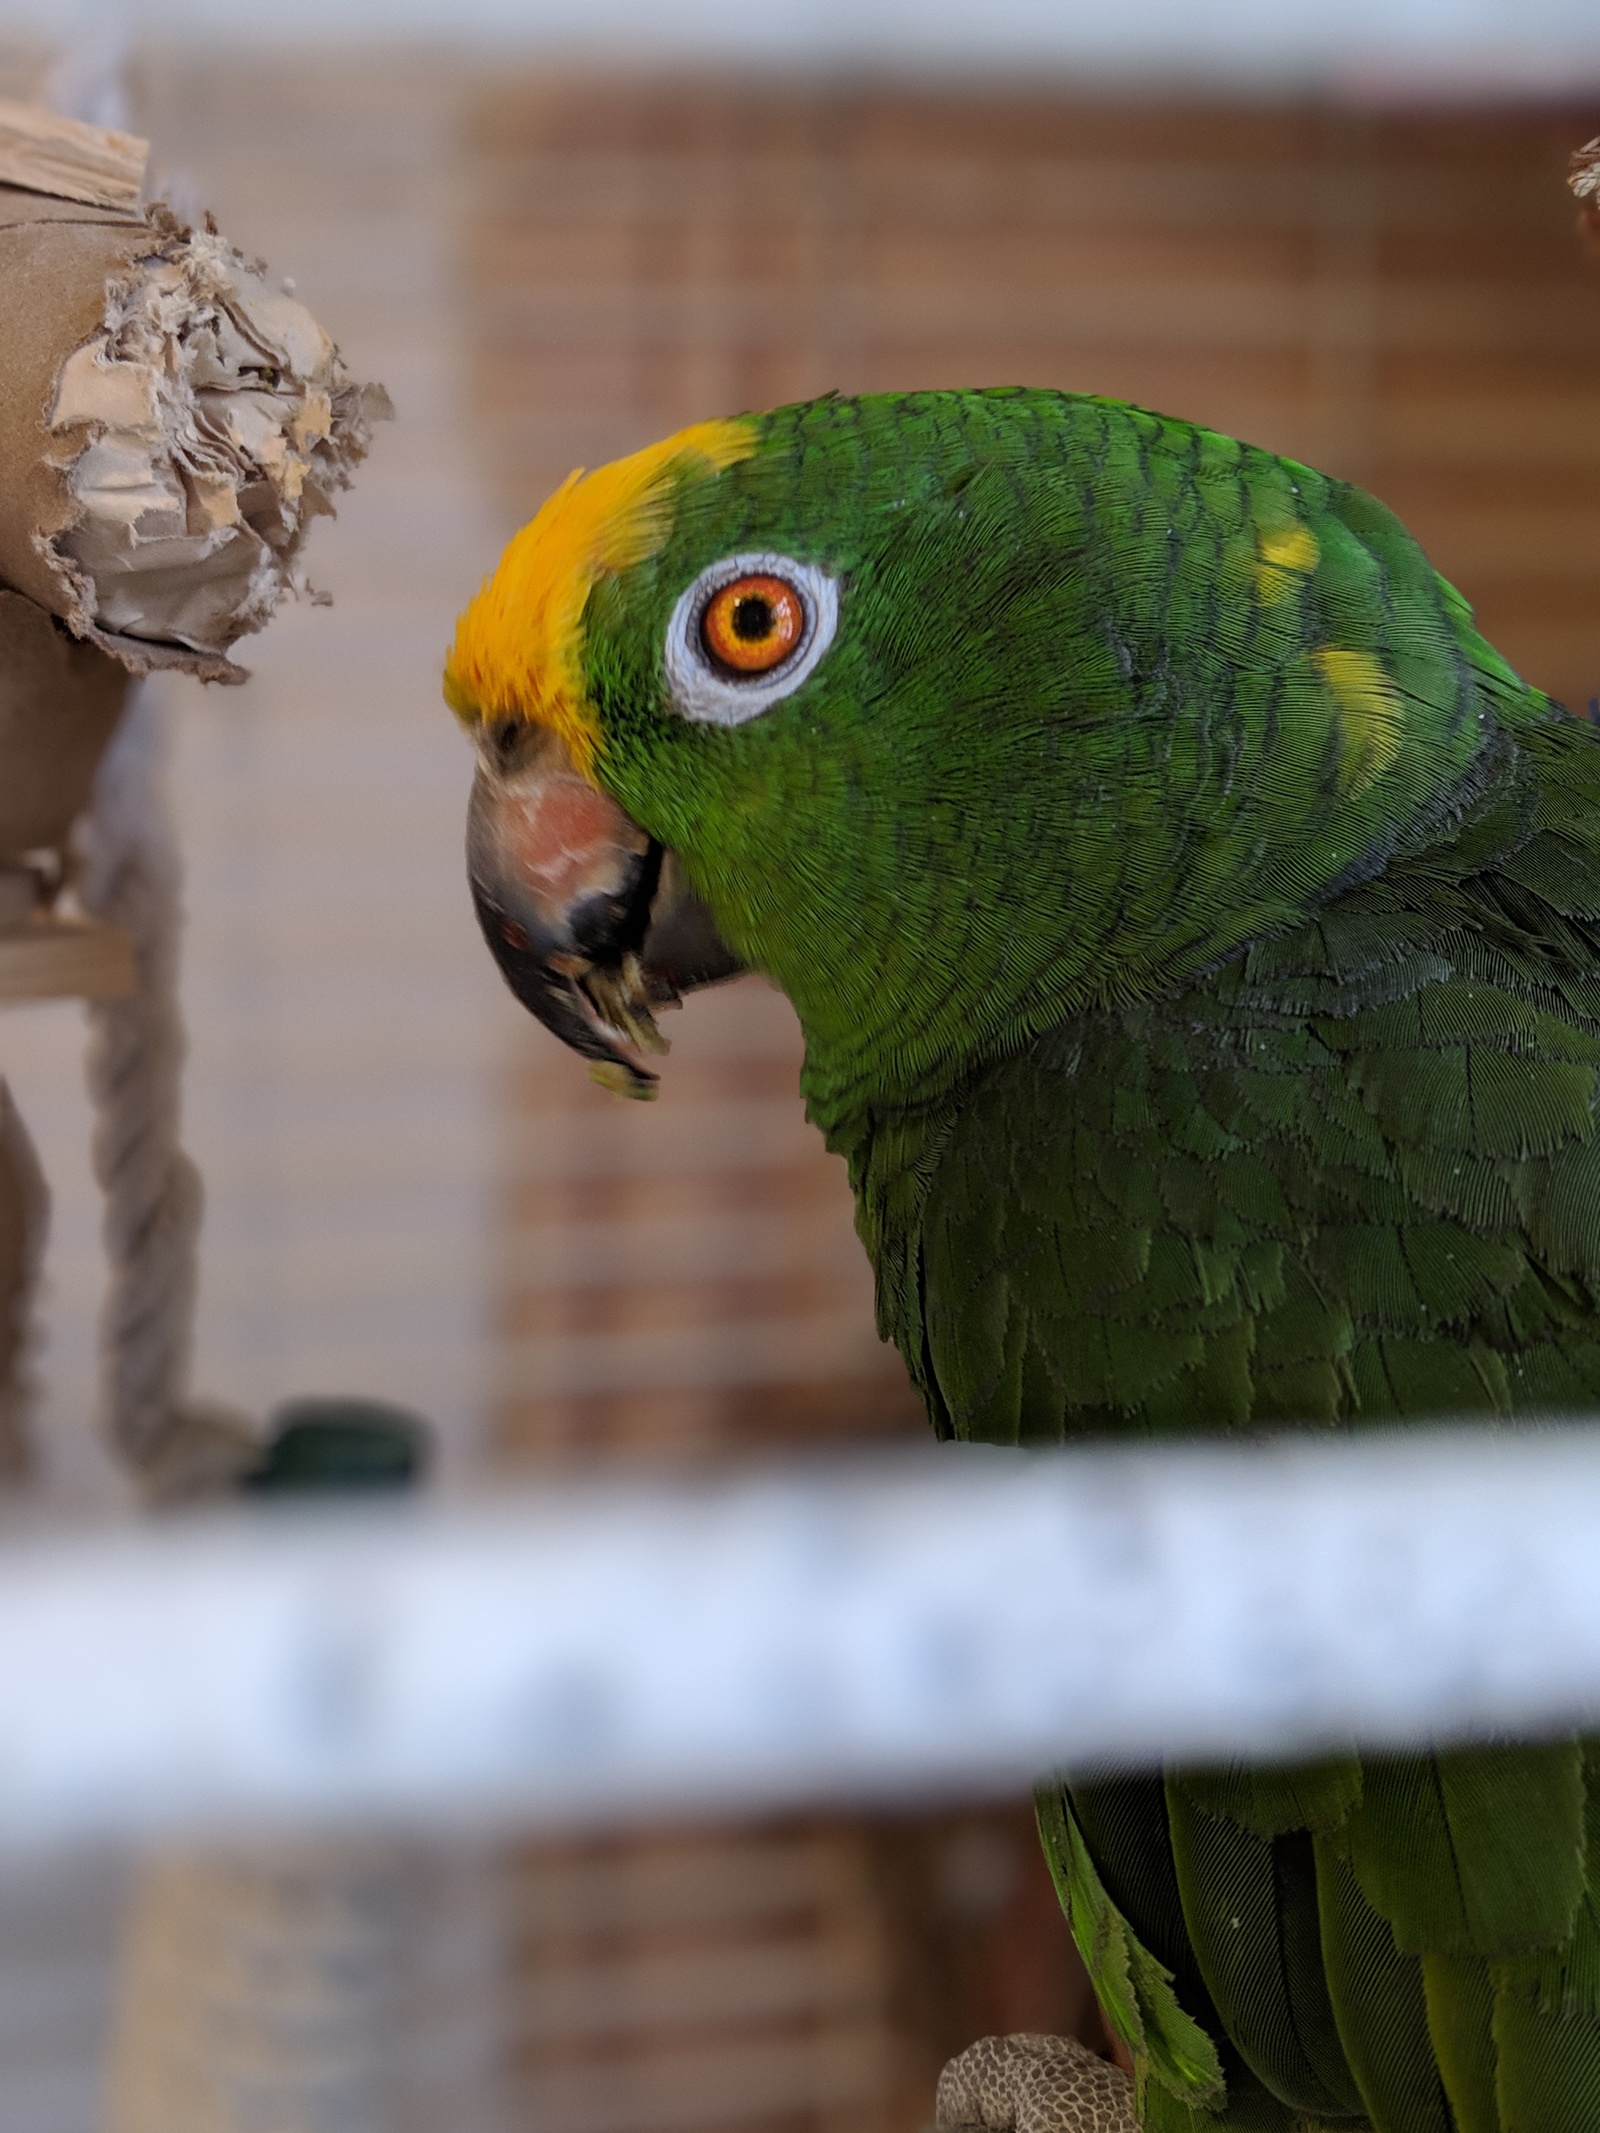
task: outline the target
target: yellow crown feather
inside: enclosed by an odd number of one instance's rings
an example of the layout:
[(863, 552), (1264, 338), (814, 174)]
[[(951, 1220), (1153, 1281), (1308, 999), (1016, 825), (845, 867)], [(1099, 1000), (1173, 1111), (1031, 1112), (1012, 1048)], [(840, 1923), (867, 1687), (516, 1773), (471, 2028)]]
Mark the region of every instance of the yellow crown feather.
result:
[(468, 726), (510, 718), (544, 725), (561, 737), (579, 770), (588, 773), (603, 741), (582, 675), (581, 625), (587, 598), (598, 577), (629, 568), (658, 551), (671, 533), (673, 492), (682, 478), (708, 477), (754, 454), (759, 436), (751, 418), (704, 422), (587, 474), (577, 469), (508, 545), (499, 564), (460, 618), (443, 679), (448, 705)]

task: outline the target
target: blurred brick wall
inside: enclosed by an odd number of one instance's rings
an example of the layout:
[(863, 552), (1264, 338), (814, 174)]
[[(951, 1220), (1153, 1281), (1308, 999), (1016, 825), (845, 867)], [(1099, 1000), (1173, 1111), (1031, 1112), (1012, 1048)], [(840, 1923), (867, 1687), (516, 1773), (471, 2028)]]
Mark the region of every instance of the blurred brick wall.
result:
[(897, 1356), (876, 1338), (870, 1273), (856, 1236), (844, 1168), (807, 1124), (797, 1095), (800, 1035), (787, 1002), (758, 980), (744, 980), (698, 998), (662, 1023), (675, 1048), (663, 1065), (663, 1099), (653, 1104), (626, 1103), (591, 1084), (580, 1061), (533, 1023), (508, 1055), (502, 1230), (491, 1260), (498, 1274), (494, 1362), (496, 1440), (502, 1460), (523, 1467), (643, 1458), (676, 1460), (925, 1430)]

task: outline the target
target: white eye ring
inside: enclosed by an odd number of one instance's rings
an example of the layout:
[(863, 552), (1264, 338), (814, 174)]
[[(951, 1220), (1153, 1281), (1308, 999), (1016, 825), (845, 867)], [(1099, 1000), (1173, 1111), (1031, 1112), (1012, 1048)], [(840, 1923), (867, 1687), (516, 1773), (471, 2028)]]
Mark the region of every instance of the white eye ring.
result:
[[(664, 648), (665, 673), (675, 708), (688, 720), (730, 727), (750, 721), (792, 693), (817, 667), (832, 642), (837, 627), (839, 600), (837, 580), (818, 567), (775, 552), (743, 552), (720, 559), (703, 570), (677, 600), (667, 627)], [(806, 619), (799, 641), (779, 666), (745, 676), (733, 675), (713, 661), (704, 644), (702, 626), (708, 605), (725, 586), (745, 576), (772, 576), (783, 580), (799, 592)]]

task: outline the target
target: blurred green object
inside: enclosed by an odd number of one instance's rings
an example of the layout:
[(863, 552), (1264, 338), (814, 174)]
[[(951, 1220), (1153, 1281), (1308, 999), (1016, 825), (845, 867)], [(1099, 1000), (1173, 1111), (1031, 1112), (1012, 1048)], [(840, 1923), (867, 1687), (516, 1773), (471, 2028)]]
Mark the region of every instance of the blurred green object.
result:
[(432, 1430), (423, 1418), (405, 1409), (382, 1402), (352, 1397), (306, 1397), (282, 1404), (269, 1417), (269, 1438), (259, 1465), (245, 1477), (242, 1487), (254, 1493), (347, 1493), (406, 1489), (421, 1481), (432, 1456)]

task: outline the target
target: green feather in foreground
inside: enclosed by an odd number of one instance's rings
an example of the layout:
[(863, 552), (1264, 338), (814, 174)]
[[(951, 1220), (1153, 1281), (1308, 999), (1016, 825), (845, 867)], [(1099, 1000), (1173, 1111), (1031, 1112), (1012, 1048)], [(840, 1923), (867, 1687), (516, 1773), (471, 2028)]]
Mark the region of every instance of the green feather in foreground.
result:
[[(576, 919), (560, 1004), (516, 960), (505, 808), (558, 750), (638, 837), (645, 874), (669, 851), (734, 953), (787, 991), (804, 1025), (809, 1112), (848, 1164), (886, 1336), (898, 1344), (940, 1435), (1012, 1443), (1345, 1427), (1470, 1413), (1507, 1420), (1592, 1408), (1600, 1393), (1600, 739), (1516, 678), (1393, 516), (1361, 491), (1208, 431), (1103, 400), (1019, 391), (821, 401), (750, 420), (744, 445), (659, 455), (628, 532), (586, 547), (561, 698), (533, 698), (515, 601), (465, 618), (452, 699), (481, 735), (479, 905), (513, 982), (582, 1048), (618, 1059), (649, 1002), (651, 945), (617, 889), (606, 925)], [(1143, 2124), (1190, 2133), (1369, 2125), (1379, 2133), (1578, 2133), (1600, 2128), (1600, 1757), (1576, 1740), (1050, 1785), (1039, 1801), (1045, 1849), (1108, 2018), (1134, 2057)]]

